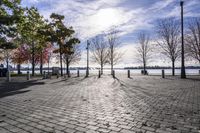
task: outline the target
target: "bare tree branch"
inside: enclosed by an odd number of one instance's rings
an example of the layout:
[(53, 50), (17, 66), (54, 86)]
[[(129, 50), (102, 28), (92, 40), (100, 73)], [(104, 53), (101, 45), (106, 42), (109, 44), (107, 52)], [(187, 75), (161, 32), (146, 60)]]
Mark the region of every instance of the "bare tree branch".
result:
[(188, 25), (188, 34), (186, 36), (186, 40), (185, 38), (186, 44), (186, 50), (188, 55), (199, 62), (200, 64), (200, 18), (196, 18), (192, 20), (191, 20)]

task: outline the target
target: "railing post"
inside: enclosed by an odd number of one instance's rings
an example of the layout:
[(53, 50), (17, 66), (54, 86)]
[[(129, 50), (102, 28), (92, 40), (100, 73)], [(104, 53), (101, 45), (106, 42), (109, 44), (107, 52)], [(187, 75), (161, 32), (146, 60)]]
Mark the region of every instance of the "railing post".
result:
[(162, 78), (165, 78), (165, 72), (166, 71), (162, 70)]
[(28, 70), (27, 73), (27, 80), (30, 80), (30, 74)]
[(11, 81), (11, 77), (9, 69), (7, 72), (7, 82), (10, 82)]
[(128, 70), (128, 78), (130, 78), (130, 70)]

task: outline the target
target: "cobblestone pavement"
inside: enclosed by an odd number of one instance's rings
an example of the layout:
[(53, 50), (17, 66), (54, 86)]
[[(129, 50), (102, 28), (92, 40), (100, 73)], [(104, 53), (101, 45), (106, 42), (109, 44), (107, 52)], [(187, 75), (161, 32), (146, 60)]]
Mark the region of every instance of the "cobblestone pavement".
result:
[(174, 78), (170, 77), (165, 79), (155, 76), (136, 76), (129, 79), (124, 76), (114, 79), (109, 76), (104, 76), (99, 79), (95, 75), (88, 78), (79, 77), (79, 78), (74, 77), (69, 79), (37, 80), (32, 80), (28, 82), (16, 81), (8, 84), (2, 81), (0, 84), (0, 133), (75, 133), (94, 133), (98, 132), (105, 133), (115, 133), (119, 132), (124, 133), (168, 133), (172, 132), (177, 133), (188, 133), (192, 132), (200, 133), (200, 78), (188, 79), (182, 80), (178, 78)]

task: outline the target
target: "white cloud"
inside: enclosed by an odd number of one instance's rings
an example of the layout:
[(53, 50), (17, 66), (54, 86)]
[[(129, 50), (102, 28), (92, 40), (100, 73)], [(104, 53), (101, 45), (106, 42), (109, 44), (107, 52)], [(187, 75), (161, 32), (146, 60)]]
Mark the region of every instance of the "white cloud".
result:
[[(139, 29), (150, 29), (152, 26), (151, 22), (156, 19), (159, 18), (174, 16), (179, 16), (180, 8), (179, 1), (173, 0), (164, 0), (156, 2), (151, 7), (147, 8), (141, 7), (134, 9), (127, 8), (126, 6), (121, 6), (123, 2), (128, 2), (128, 0), (56, 0), (58, 1), (52, 0), (23, 0), (24, 5), (34, 5), (39, 7), (41, 13), (47, 18), (53, 12), (65, 15), (66, 19), (65, 19), (67, 24), (72, 25), (79, 34), (81, 39), (85, 40), (86, 39), (101, 33), (107, 30), (114, 25), (119, 27), (123, 34), (124, 35), (131, 33)], [(191, 12), (193, 6), (198, 4), (200, 0), (195, 0), (191, 1), (186, 1), (185, 8), (186, 16), (191, 16), (195, 14)], [(197, 12), (195, 16), (200, 15)]]
[(162, 0), (164, 1), (159, 1), (153, 5), (153, 6), (148, 9), (150, 11), (151, 10), (156, 11), (163, 10), (161, 9), (165, 8), (173, 2), (175, 0)]

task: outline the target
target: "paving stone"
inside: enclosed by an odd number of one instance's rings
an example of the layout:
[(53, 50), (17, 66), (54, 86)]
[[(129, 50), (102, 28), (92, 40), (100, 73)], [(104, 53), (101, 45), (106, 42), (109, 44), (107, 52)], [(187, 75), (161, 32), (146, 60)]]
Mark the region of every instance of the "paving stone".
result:
[(35, 133), (41, 133), (45, 131), (43, 131), (35, 128), (31, 130), (28, 132)]
[(155, 131), (155, 128), (144, 126), (141, 128), (148, 131)]
[(74, 128), (79, 131), (84, 132), (88, 131), (88, 129), (86, 128), (80, 127), (76, 127), (78, 128)]
[(95, 130), (99, 128), (100, 127), (90, 125), (85, 128), (87, 128), (91, 130)]
[(118, 127), (125, 129), (131, 129), (133, 127), (126, 125), (119, 125)]
[(88, 133), (100, 133), (94, 130), (89, 130), (85, 132)]
[(99, 128), (96, 130), (102, 133), (106, 133), (110, 132), (110, 130), (105, 128)]
[(0, 133), (9, 133), (9, 131), (3, 128), (0, 128)]
[(121, 128), (113, 126), (110, 126), (109, 129), (113, 131), (120, 131), (121, 129)]
[(156, 133), (171, 133), (169, 131), (165, 131), (160, 129), (158, 129), (157, 128)]
[(65, 124), (65, 127), (67, 127), (72, 129), (78, 126), (70, 124)]
[(122, 133), (136, 133), (134, 131), (130, 130), (123, 129), (119, 132)]
[(77, 131), (74, 129), (67, 128), (63, 131), (69, 133), (73, 133)]

